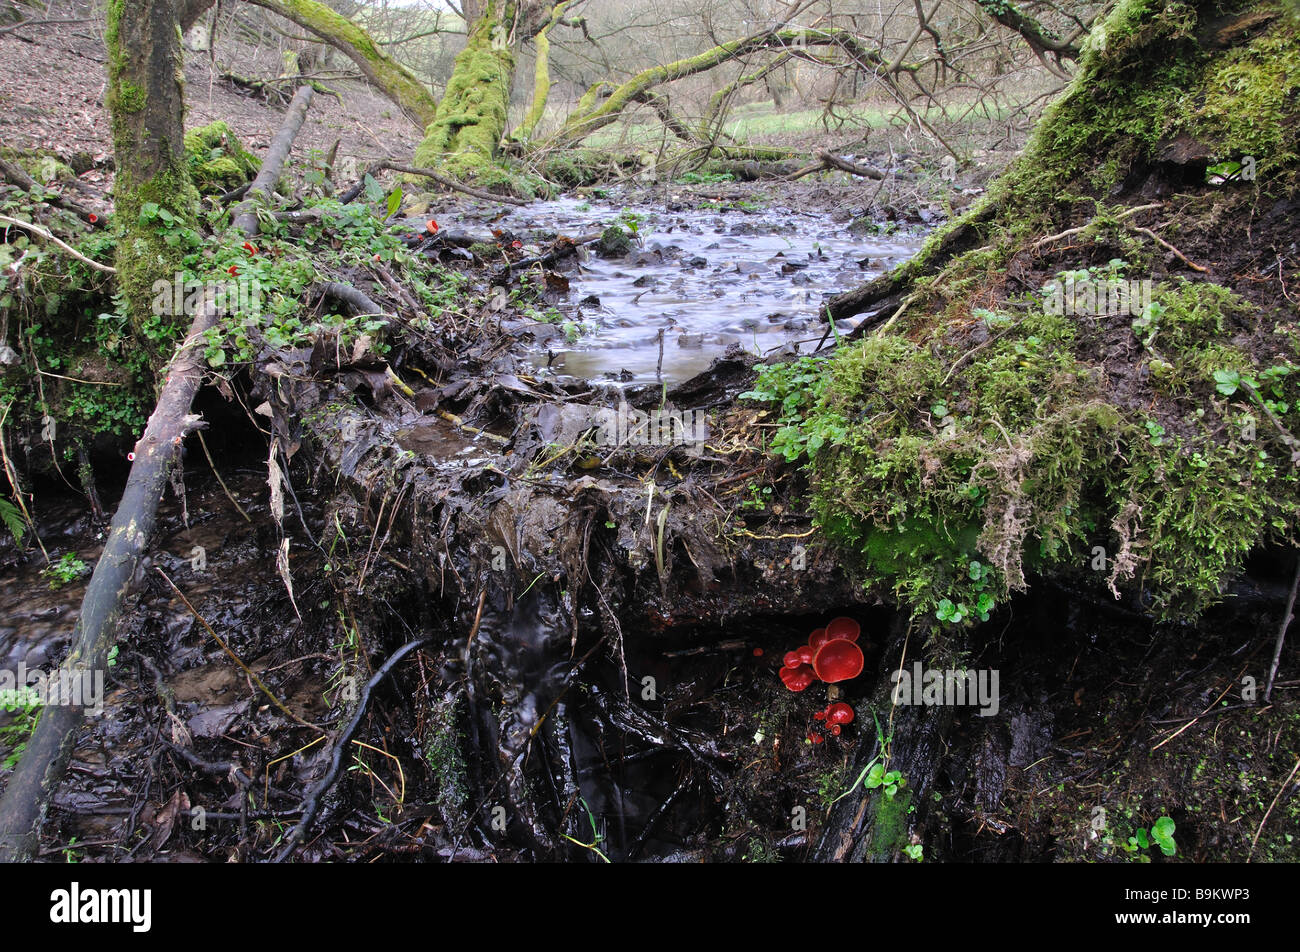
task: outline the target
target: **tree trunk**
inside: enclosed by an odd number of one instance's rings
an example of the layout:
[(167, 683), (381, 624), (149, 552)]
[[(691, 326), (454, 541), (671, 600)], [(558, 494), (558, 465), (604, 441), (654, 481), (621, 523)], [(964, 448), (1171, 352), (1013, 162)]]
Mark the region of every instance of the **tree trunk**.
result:
[(247, 0), (290, 20), (310, 31), (349, 57), (373, 85), (396, 104), (411, 121), (423, 129), (436, 118), (438, 108), (437, 100), (414, 73), (387, 55), (366, 31), (324, 5), (313, 0)]
[(535, 36), (536, 56), (533, 97), (528, 111), (514, 137), (522, 142), (530, 139), (544, 116), (551, 87), (549, 68), (550, 43), (549, 36), (551, 29), (558, 23), (571, 0), (564, 0), (552, 9), (549, 17)]
[(116, 166), (115, 221), (122, 234), (116, 250), (119, 286), (128, 303), (131, 323), (141, 344), (150, 349), (156, 364), (166, 357), (156, 343), (159, 333), (144, 333), (152, 315), (153, 283), (181, 271), (185, 248), (182, 241), (169, 246), (166, 239), (182, 228), (194, 228), (198, 196), (189, 178), (183, 141), (183, 79), (177, 13), (173, 0), (115, 0), (109, 4), (105, 39), (109, 54), (106, 102), (111, 114)]
[(454, 70), (434, 120), (425, 130), (425, 137), (415, 151), (414, 165), (441, 167), (456, 177), (466, 177), (491, 166), (506, 130), (516, 62), (512, 31), (520, 5), (514, 0), (486, 0), (478, 18), (470, 22), (467, 46), (457, 57)]
[[(135, 452), (135, 460), (103, 550), (86, 591), (74, 635), (72, 650), (64, 667), (76, 677), (104, 673), (124, 599), (134, 583), (154, 526), (158, 505), (184, 436), (199, 420), (188, 412), (207, 366), (203, 356), (204, 332), (215, 324), (216, 308), (206, 300), (194, 319), (184, 344), (177, 350), (164, 376), (167, 382)], [(31, 861), (48, 800), (61, 782), (75, 746), (75, 734), (85, 717), (84, 705), (64, 703), (45, 707), (25, 752), (0, 799), (0, 862)]]

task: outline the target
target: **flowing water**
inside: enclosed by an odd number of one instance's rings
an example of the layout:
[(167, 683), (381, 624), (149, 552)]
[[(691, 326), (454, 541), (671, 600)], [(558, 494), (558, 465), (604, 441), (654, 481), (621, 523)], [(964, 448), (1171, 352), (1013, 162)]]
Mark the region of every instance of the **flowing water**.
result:
[[(605, 259), (591, 253), (578, 272), (569, 275), (571, 289), (558, 308), (574, 329), (567, 338), (562, 327), (548, 333), (532, 355), (533, 362), (568, 377), (628, 383), (681, 382), (707, 369), (712, 361), (734, 343), (762, 355), (789, 343), (811, 351), (828, 331), (817, 314), (827, 298), (869, 280), (905, 261), (918, 249), (922, 238), (912, 234), (856, 235), (847, 214), (841, 223), (825, 212), (774, 207), (763, 210), (621, 206), (563, 199), (529, 206), (505, 217), (497, 226), (523, 235), (543, 229), (572, 237), (601, 230), (614, 220), (633, 221), (640, 241), (626, 257)], [(855, 321), (841, 321), (838, 331), (850, 330)]]

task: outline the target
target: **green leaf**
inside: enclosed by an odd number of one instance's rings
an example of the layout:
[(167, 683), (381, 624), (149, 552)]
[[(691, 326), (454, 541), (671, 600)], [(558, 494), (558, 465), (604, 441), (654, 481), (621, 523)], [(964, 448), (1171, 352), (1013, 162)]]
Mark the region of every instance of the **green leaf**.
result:
[(19, 545), (21, 546), (23, 537), (26, 530), (26, 524), (19, 509), (7, 500), (0, 498), (0, 519)]
[(1151, 830), (1152, 836), (1161, 849), (1162, 853), (1167, 856), (1172, 856), (1176, 854), (1176, 847), (1173, 837), (1175, 829), (1175, 822), (1169, 816), (1162, 816), (1156, 821)]
[(388, 196), (387, 207), (387, 217), (391, 219), (400, 209), (403, 198), (403, 189), (399, 186)]
[(1240, 374), (1235, 371), (1218, 370), (1213, 372), (1213, 376), (1217, 383), (1216, 389), (1225, 396), (1231, 396), (1236, 392), (1240, 385)]

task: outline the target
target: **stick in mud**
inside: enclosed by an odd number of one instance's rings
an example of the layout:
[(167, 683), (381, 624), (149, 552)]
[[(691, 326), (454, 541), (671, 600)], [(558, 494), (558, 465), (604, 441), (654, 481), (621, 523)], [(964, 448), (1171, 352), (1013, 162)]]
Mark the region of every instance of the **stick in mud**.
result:
[[(147, 549), (161, 499), (179, 447), (187, 433), (199, 426), (201, 418), (188, 412), (205, 374), (204, 333), (215, 325), (217, 309), (210, 295), (196, 313), (184, 343), (178, 348), (164, 374), (166, 382), (140, 441), (136, 444), (134, 461), (106, 542), (84, 596), (68, 662), (92, 671), (106, 670), (108, 652), (124, 602)], [(75, 735), (85, 716), (84, 709), (76, 706), (46, 708), (0, 800), (0, 863), (32, 860), (49, 799), (63, 779), (75, 744)]]

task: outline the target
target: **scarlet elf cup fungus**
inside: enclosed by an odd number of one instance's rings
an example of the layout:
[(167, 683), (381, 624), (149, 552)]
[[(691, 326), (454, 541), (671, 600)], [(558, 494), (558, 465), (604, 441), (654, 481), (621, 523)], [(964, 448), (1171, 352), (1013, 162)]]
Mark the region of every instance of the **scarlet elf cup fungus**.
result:
[(780, 669), (780, 676), (787, 689), (796, 692), (804, 691), (816, 678), (813, 669), (807, 665), (801, 664), (796, 667), (784, 666)]
[(864, 666), (864, 657), (862, 651), (854, 642), (841, 639), (836, 639), (825, 644), (817, 652), (813, 662), (813, 670), (818, 678), (828, 683), (834, 683), (852, 679), (860, 674)]

